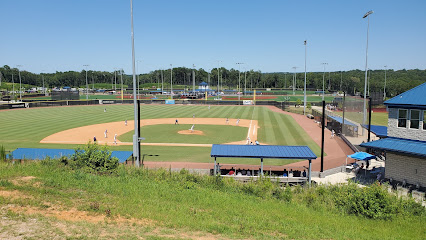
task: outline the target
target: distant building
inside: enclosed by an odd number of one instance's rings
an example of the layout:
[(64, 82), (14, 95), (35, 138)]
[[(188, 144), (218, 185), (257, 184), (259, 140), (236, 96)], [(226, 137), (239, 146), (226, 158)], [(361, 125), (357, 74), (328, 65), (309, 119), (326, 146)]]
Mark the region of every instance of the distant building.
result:
[(388, 121), (387, 137), (379, 140), (361, 144), (360, 146), (386, 152), (385, 178), (407, 183), (408, 184), (419, 185), (426, 188), (426, 82), (389, 100), (383, 103), (387, 106), (389, 114)]
[(204, 90), (205, 91), (209, 89), (209, 87), (208, 83), (207, 83), (203, 81), (203, 83), (202, 81), (199, 85), (199, 89), (202, 90)]

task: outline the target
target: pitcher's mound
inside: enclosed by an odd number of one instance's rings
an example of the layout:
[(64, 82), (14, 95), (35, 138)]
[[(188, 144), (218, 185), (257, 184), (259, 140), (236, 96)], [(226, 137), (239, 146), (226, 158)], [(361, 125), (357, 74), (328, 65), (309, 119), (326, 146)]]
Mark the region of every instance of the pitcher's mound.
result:
[(192, 130), (194, 131), (188, 130), (182, 130), (177, 132), (180, 134), (191, 135), (204, 135), (203, 131), (197, 130)]

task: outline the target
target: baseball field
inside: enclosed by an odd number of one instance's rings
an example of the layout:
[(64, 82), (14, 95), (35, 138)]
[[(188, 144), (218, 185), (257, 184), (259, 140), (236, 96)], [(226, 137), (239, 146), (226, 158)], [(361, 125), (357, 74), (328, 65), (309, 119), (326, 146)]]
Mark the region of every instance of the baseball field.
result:
[[(141, 104), (141, 136), (146, 139), (142, 142), (142, 153), (155, 156), (146, 156), (145, 161), (184, 162), (199, 162), (204, 163), (213, 162), (209, 155), (211, 144), (237, 143), (244, 144), (249, 136), (252, 143), (258, 140), (261, 144), (280, 145), (308, 145), (316, 155), (320, 155), (320, 148), (292, 117), (281, 113), (275, 112), (267, 107), (253, 106), (216, 106), (190, 105), (145, 105)], [(91, 140), (96, 136), (99, 144), (109, 144), (111, 150), (132, 150), (131, 144), (133, 132), (133, 105), (111, 105), (53, 107), (0, 111), (0, 135), (1, 143), (9, 152), (19, 147), (48, 148), (74, 148)], [(258, 164), (258, 159), (220, 159), (224, 163)], [(293, 162), (296, 160), (279, 160), (271, 159), (264, 162), (270, 165), (281, 165)], [(117, 134), (116, 144), (114, 144), (114, 134)], [(174, 123), (177, 118), (180, 124)], [(128, 120), (127, 127), (124, 120)], [(104, 137), (107, 129), (107, 138)]]

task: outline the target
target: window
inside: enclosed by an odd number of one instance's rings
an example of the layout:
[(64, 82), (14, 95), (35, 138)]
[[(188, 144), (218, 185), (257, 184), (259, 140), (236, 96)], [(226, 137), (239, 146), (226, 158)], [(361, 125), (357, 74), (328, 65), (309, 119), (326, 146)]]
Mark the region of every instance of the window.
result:
[(407, 127), (407, 110), (403, 109), (399, 109), (398, 114), (398, 127), (405, 128)]
[(423, 130), (426, 130), (426, 110), (423, 111), (424, 115), (423, 113), (424, 116), (423, 117)]
[(410, 128), (415, 129), (419, 129), (420, 121), (420, 110), (410, 110)]

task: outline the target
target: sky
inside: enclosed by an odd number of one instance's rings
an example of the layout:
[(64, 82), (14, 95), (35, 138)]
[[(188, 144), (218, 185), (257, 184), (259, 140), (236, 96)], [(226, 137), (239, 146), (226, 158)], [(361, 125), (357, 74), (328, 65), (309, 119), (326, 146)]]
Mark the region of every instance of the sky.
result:
[[(426, 69), (426, 1), (366, 0), (351, 1), (333, 0), (306, 0), (302, 1), (284, 0), (133, 0), (135, 50), (137, 73), (145, 73), (153, 70), (174, 67), (184, 67), (210, 70), (216, 66), (245, 70), (255, 69), (264, 72), (293, 72), (295, 66), (297, 72), (303, 72), (305, 65), (305, 51), (304, 40), (307, 40), (306, 51), (306, 72), (320, 72), (324, 70), (322, 63), (327, 63), (325, 71), (343, 71), (355, 69), (365, 70), (368, 19), (362, 16), (371, 9), (375, 12), (369, 17), (368, 69), (383, 69)], [(32, 72), (81, 71), (86, 68), (99, 71), (112, 71), (122, 69), (128, 74), (132, 73), (130, 0), (0, 0), (0, 20), (1, 24), (0, 43), (0, 66), (7, 65)]]

